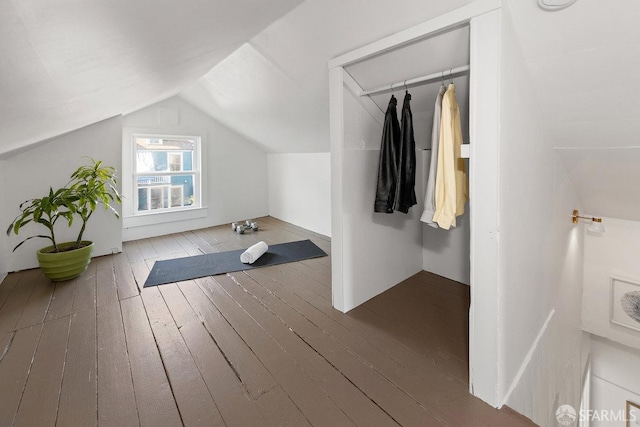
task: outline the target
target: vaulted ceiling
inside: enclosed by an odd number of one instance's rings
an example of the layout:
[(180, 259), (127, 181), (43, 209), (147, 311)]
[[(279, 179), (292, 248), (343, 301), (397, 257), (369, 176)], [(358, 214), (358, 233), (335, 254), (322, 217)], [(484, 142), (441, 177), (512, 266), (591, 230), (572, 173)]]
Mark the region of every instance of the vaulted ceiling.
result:
[(269, 24), (299, 4), (302, 0), (134, 0), (67, 0), (59, 1), (37, 0), (5, 0), (0, 2), (0, 159), (46, 138), (64, 133), (119, 114), (130, 112), (175, 94), (201, 76)]
[[(329, 113), (327, 61), (340, 54), (462, 6), (472, 0), (403, 0), (399, 3), (382, 0), (135, 0), (67, 0), (55, 2), (43, 0), (5, 0), (0, 3), (0, 160), (46, 139), (119, 114), (127, 113), (178, 93), (203, 111), (272, 152), (313, 152), (329, 150)], [(580, 0), (565, 10), (547, 13), (538, 8), (535, 0), (503, 0), (514, 22), (544, 113), (544, 122), (590, 214), (640, 220), (640, 191), (626, 197), (626, 206), (613, 209), (605, 191), (592, 191), (596, 188), (625, 188), (640, 181), (640, 167), (613, 168), (639, 156), (640, 100), (640, 55), (636, 54), (640, 36), (640, 3), (636, 0)], [(362, 82), (376, 83), (378, 77), (354, 69)]]
[[(308, 152), (329, 151), (329, 98), (327, 62), (335, 56), (445, 13), (471, 2), (471, 0), (405, 0), (398, 2), (383, 0), (353, 0), (343, 1), (308, 0), (271, 25), (215, 67), (194, 85), (179, 94), (196, 106), (235, 130), (254, 140), (269, 152)], [(403, 76), (402, 63), (398, 63), (398, 75)]]
[[(640, 2), (633, 0), (606, 2), (599, 0), (579, 0), (567, 9), (551, 12), (541, 10), (535, 0), (502, 0), (514, 23), (543, 111), (544, 123), (555, 142), (558, 154), (572, 180), (586, 210), (591, 214), (640, 221), (640, 192), (628, 192), (629, 184), (640, 182), (640, 163), (635, 168), (632, 160), (640, 158), (640, 143), (637, 136), (640, 130), (640, 55), (636, 53), (640, 40)], [(444, 1), (440, 0), (391, 2), (377, 0), (332, 2), (324, 0), (306, 0), (303, 4), (270, 26), (215, 67), (204, 77), (181, 93), (184, 98), (229, 126), (251, 138), (271, 152), (308, 152), (329, 150), (329, 110), (327, 61), (337, 55), (461, 6), (469, 1)], [(406, 66), (407, 61), (398, 61), (399, 66), (389, 72), (379, 72), (389, 68), (389, 60), (383, 68), (370, 67), (350, 70), (362, 84), (378, 85), (412, 76), (412, 65), (419, 64), (426, 70), (432, 57), (434, 63), (442, 62), (442, 52), (450, 52), (451, 65), (460, 65), (460, 45), (454, 36), (451, 43), (445, 43), (438, 48), (426, 46), (422, 57), (416, 57)], [(428, 106), (416, 105), (418, 115), (429, 116)], [(389, 94), (373, 99), (383, 108)], [(438, 90), (434, 87), (415, 91)]]

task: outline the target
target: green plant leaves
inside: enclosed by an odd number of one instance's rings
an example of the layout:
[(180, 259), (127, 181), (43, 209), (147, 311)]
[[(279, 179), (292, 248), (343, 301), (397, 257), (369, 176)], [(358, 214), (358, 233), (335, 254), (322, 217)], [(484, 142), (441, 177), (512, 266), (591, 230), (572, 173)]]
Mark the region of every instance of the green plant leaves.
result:
[(29, 239), (36, 238), (45, 238), (51, 240), (56, 252), (58, 247), (55, 238), (54, 226), (59, 219), (64, 219), (70, 228), (73, 224), (75, 216), (81, 217), (82, 225), (76, 243), (79, 247), (88, 220), (99, 204), (103, 204), (107, 210), (111, 210), (118, 219), (120, 214), (109, 204), (113, 202), (121, 203), (121, 196), (117, 189), (117, 179), (115, 167), (102, 166), (102, 162), (89, 158), (91, 164), (79, 167), (71, 176), (71, 180), (63, 187), (55, 191), (50, 187), (47, 196), (37, 199), (31, 199), (19, 204), (20, 213), (9, 226), (6, 233), (10, 235), (12, 231), (17, 235), (22, 228), (32, 222), (43, 225), (49, 231), (49, 235), (38, 235), (29, 237), (21, 242), (15, 247), (14, 251)]

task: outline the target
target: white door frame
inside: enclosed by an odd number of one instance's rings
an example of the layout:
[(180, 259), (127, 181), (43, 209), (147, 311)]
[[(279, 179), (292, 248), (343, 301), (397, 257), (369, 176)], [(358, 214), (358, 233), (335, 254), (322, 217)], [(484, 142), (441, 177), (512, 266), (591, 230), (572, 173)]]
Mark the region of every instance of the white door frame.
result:
[(499, 205), (499, 189), (500, 55), (500, 0), (476, 0), (468, 5), (357, 49), (329, 61), (332, 189), (332, 298), (334, 308), (344, 312), (352, 308), (345, 299), (351, 286), (349, 265), (345, 265), (343, 233), (343, 193), (344, 107), (344, 88), (357, 89), (357, 84), (345, 70), (346, 66), (459, 27), (470, 25), (470, 48), (470, 167), (471, 279), (471, 295), (469, 343), (470, 392), (495, 407), (500, 406), (502, 394), (499, 379), (500, 344), (499, 335)]

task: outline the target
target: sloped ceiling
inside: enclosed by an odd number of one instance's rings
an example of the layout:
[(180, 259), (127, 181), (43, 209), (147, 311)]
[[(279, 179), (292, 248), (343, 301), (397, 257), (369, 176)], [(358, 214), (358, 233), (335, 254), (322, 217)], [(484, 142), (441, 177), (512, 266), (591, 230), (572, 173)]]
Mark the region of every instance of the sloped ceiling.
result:
[[(180, 95), (210, 115), (272, 152), (316, 152), (329, 150), (328, 59), (457, 8), (472, 0), (404, 0), (398, 3), (381, 0), (269, 0), (135, 0), (66, 0), (54, 2), (43, 0), (3, 0), (0, 25), (0, 160), (42, 140), (120, 114), (130, 112), (182, 91)], [(611, 168), (635, 158), (640, 146), (640, 55), (636, 54), (640, 39), (640, 3), (636, 0), (580, 0), (565, 10), (547, 13), (538, 8), (535, 0), (504, 0), (516, 27), (545, 116), (546, 124), (578, 191), (591, 214), (624, 218), (638, 218), (640, 202), (626, 201), (623, 207), (599, 197), (591, 190), (601, 184), (600, 176), (607, 176), (607, 187), (627, 188), (640, 181), (640, 168), (626, 167), (611, 175)]]
[(272, 22), (299, 4), (301, 0), (125, 0), (67, 0), (59, 1), (37, 0), (7, 0), (1, 2), (0, 31), (0, 158), (4, 158), (37, 142), (119, 114), (130, 112), (174, 94), (203, 75), (216, 64)]
[(545, 12), (538, 8), (535, 1), (508, 0), (507, 4), (519, 35), (521, 45), (545, 115), (545, 122), (555, 141), (558, 155), (572, 180), (586, 214), (640, 221), (640, 192), (635, 188), (640, 181), (640, 56), (638, 49), (640, 42), (640, 2), (633, 0), (618, 0), (611, 2), (596, 0), (579, 0), (565, 11)]
[[(640, 57), (636, 52), (640, 41), (640, 2), (633, 0), (606, 2), (599, 0), (579, 0), (569, 8), (554, 12), (541, 11), (535, 0), (503, 0), (514, 23), (544, 112), (545, 124), (555, 141), (559, 155), (572, 179), (584, 206), (594, 215), (640, 220), (640, 197), (610, 197), (596, 188), (627, 188), (632, 183), (640, 182), (640, 167), (630, 167), (640, 146), (637, 136), (640, 131)], [(269, 152), (312, 152), (329, 150), (329, 110), (327, 61), (342, 53), (464, 5), (467, 1), (430, 0), (397, 2), (350, 0), (331, 2), (320, 0), (307, 0), (298, 7), (274, 23), (215, 67), (201, 80), (181, 93), (184, 98), (237, 131), (254, 140)], [(358, 81), (377, 85), (391, 76), (371, 75), (371, 67), (358, 75)], [(401, 66), (393, 75), (401, 81), (403, 71)], [(384, 109), (386, 95), (375, 101)], [(628, 165), (614, 170), (618, 164)]]
[(400, 3), (382, 0), (308, 0), (274, 23), (215, 67), (198, 82), (179, 94), (203, 111), (240, 133), (254, 140), (268, 152), (329, 152), (329, 95), (327, 62), (335, 56), (445, 13), (471, 2), (471, 0), (404, 0)]
[[(585, 208), (594, 215), (640, 220), (640, 197), (624, 197), (618, 190), (640, 181), (640, 164), (634, 168), (640, 146), (637, 135), (640, 131), (640, 56), (636, 52), (640, 42), (640, 3), (636, 0), (618, 0), (612, 3), (599, 0), (579, 0), (569, 8), (554, 12), (541, 11), (535, 0), (503, 0), (513, 20), (544, 112), (545, 124), (555, 141), (559, 157), (565, 165)], [(329, 150), (329, 113), (327, 61), (340, 54), (464, 5), (470, 1), (422, 0), (399, 2), (348, 0), (337, 2), (308, 0), (270, 26), (215, 67), (202, 79), (181, 93), (184, 98), (237, 131), (254, 140), (269, 152), (312, 152)], [(375, 86), (390, 76), (371, 75), (371, 67), (365, 70), (351, 69), (361, 83)], [(416, 105), (416, 114), (429, 115), (428, 106)], [(382, 109), (388, 95), (374, 99)], [(392, 74), (399, 80), (403, 78), (401, 69)]]
[(640, 147), (626, 147), (622, 148), (569, 148), (556, 150), (574, 184), (577, 193), (583, 205), (582, 210), (583, 214), (635, 221), (640, 221), (640, 192), (637, 187), (640, 182)]

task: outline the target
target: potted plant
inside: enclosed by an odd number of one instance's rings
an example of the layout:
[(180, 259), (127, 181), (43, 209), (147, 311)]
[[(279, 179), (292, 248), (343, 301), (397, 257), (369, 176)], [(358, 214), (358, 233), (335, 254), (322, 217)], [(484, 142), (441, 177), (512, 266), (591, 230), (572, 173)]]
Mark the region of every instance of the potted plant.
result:
[[(90, 160), (92, 164), (79, 167), (72, 175), (67, 185), (55, 191), (51, 187), (48, 195), (44, 197), (25, 201), (19, 207), (21, 212), (13, 221), (7, 230), (7, 236), (13, 231), (17, 235), (22, 228), (31, 222), (43, 225), (47, 229), (48, 234), (30, 236), (16, 245), (13, 251), (32, 238), (44, 238), (50, 240), (51, 245), (41, 249), (37, 253), (38, 260), (43, 273), (53, 281), (61, 281), (75, 278), (85, 271), (90, 261), (93, 249), (93, 242), (82, 240), (88, 222), (98, 205), (103, 205), (105, 209), (111, 210), (119, 219), (119, 214), (112, 206), (112, 202), (121, 203), (121, 196), (117, 189), (117, 180), (115, 168), (108, 166), (103, 166), (101, 161)], [(57, 243), (54, 226), (61, 218), (70, 228), (77, 216), (82, 222), (76, 241)]]

